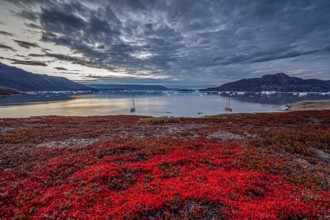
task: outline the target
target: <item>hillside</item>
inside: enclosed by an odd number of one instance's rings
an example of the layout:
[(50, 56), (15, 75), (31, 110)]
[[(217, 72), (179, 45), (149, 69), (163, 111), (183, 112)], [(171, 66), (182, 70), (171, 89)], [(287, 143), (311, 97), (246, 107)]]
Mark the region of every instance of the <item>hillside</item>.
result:
[(74, 82), (67, 79), (63, 77), (58, 77), (45, 75), (35, 74), (13, 67), (0, 63), (0, 86), (10, 88), (21, 91), (78, 91), (93, 90), (88, 87)]
[(10, 95), (19, 94), (20, 92), (16, 90), (7, 88), (5, 87), (1, 87), (0, 85), (0, 96), (5, 96)]
[(315, 79), (303, 79), (296, 77), (291, 77), (283, 73), (279, 73), (272, 75), (265, 75), (260, 78), (252, 78), (239, 80), (234, 82), (226, 83), (218, 87), (205, 89), (202, 91), (251, 91), (255, 92), (262, 91), (270, 91), (293, 92), (326, 92), (330, 91), (330, 81), (326, 81)]

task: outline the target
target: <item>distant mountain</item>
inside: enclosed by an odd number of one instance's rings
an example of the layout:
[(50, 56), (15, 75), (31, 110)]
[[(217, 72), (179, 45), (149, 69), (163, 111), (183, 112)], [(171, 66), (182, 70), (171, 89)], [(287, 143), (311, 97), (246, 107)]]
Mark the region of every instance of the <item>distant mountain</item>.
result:
[(4, 87), (9, 88), (16, 90), (23, 91), (80, 91), (93, 90), (93, 89), (83, 85), (74, 82), (67, 79), (63, 77), (58, 77), (45, 75), (35, 74), (13, 67), (0, 63), (0, 87)]
[(16, 90), (4, 87), (1, 87), (0, 85), (0, 96), (5, 96), (10, 95), (19, 94), (20, 92)]
[(260, 78), (252, 78), (239, 80), (234, 82), (226, 83), (218, 87), (205, 89), (201, 91), (250, 91), (254, 92), (261, 91), (270, 91), (293, 92), (330, 92), (330, 81), (326, 81), (315, 79), (306, 79), (306, 80), (296, 77), (291, 77), (283, 73), (278, 73), (273, 75), (265, 75)]
[(157, 85), (145, 85), (129, 84), (123, 85), (125, 84), (88, 84), (89, 87), (99, 90), (151, 90), (164, 91), (171, 90), (168, 88), (163, 86)]

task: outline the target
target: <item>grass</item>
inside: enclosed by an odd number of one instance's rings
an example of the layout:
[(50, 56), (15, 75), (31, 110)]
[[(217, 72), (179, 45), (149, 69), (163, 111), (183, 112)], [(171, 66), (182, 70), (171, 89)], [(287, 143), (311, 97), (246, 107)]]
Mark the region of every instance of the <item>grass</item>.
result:
[[(154, 219), (320, 219), (328, 218), (330, 209), (329, 164), (330, 111), (278, 113), (252, 115), (248, 114), (225, 117), (185, 118), (156, 118), (132, 116), (86, 117), (37, 117), (25, 119), (0, 119), (0, 216), (5, 219), (61, 219), (65, 218)], [(212, 134), (219, 132), (241, 135), (241, 139), (222, 139)], [(79, 146), (79, 139), (99, 140), (86, 146)], [(68, 140), (77, 140), (76, 146), (65, 147)], [(63, 143), (64, 147), (50, 145), (55, 142)]]
[(155, 125), (159, 124), (159, 125), (163, 124), (174, 123), (179, 123), (180, 121), (180, 119), (179, 118), (169, 117), (148, 117), (144, 118), (140, 118), (139, 120), (139, 123), (144, 124), (148, 124)]

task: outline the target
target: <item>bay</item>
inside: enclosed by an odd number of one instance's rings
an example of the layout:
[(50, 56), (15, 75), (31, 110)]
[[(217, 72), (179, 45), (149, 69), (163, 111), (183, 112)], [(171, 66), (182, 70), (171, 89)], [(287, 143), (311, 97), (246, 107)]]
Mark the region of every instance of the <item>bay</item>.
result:
[[(315, 95), (296, 93), (271, 93), (267, 92), (259, 93), (239, 93), (235, 92), (219, 93), (208, 93), (196, 91), (190, 92), (166, 91), (119, 91), (115, 92), (101, 92), (88, 94), (66, 93), (46, 93), (32, 93), (18, 96), (4, 97), (0, 98), (0, 118), (21, 118), (35, 116), (57, 115), (62, 116), (93, 116), (116, 115), (135, 115), (158, 116), (191, 117), (201, 117), (207, 115), (225, 114), (224, 109), (228, 104), (233, 109), (232, 113), (278, 112), (285, 110), (285, 104), (295, 101), (305, 99), (328, 98), (329, 94), (319, 94)], [(136, 111), (131, 114), (130, 110), (134, 106)]]

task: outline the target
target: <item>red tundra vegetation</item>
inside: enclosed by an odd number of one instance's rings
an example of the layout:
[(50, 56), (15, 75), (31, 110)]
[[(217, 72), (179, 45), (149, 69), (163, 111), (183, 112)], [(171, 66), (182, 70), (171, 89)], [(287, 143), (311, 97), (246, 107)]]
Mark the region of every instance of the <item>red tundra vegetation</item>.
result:
[(35, 117), (24, 119), (0, 119), (0, 216), (4, 219), (61, 219), (65, 218), (90, 219), (276, 219), (325, 219), (330, 217), (330, 194), (329, 190), (330, 170), (330, 111), (300, 112), (259, 114), (240, 114), (198, 118), (158, 118), (133, 116), (85, 117)]

